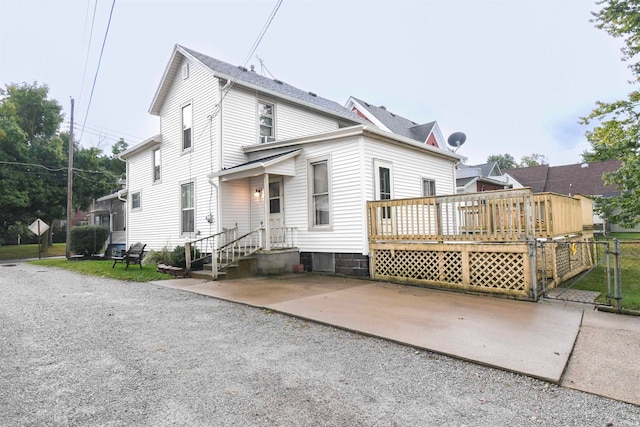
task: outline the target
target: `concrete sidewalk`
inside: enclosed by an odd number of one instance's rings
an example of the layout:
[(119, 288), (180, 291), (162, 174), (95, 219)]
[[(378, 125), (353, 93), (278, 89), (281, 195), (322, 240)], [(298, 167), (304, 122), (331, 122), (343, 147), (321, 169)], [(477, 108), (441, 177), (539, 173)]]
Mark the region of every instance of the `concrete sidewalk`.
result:
[(640, 318), (585, 310), (585, 306), (526, 302), (369, 281), (314, 275), (292, 275), (276, 278), (255, 278), (215, 282), (196, 279), (180, 279), (152, 282), (157, 285), (179, 289), (272, 310), (482, 364), (523, 374), (572, 388), (640, 405), (640, 362)]

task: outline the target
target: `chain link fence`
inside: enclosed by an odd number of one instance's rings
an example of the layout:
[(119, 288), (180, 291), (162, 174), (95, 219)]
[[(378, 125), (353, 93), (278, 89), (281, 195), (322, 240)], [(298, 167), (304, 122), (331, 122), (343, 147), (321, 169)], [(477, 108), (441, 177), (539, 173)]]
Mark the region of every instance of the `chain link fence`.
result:
[(594, 253), (596, 266), (593, 270), (582, 276), (578, 280), (568, 281), (560, 286), (574, 289), (596, 291), (601, 293), (595, 303), (610, 305), (617, 309), (640, 311), (640, 240), (618, 240), (616, 245), (615, 239), (599, 237), (594, 246)]

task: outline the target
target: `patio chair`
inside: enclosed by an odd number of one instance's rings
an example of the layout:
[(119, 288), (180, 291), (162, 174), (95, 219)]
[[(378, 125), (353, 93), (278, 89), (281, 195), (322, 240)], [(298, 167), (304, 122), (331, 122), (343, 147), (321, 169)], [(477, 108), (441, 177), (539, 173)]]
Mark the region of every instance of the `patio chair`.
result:
[(116, 257), (112, 257), (114, 260), (113, 269), (118, 262), (126, 263), (125, 271), (128, 268), (130, 264), (138, 264), (142, 270), (142, 261), (144, 257), (146, 244), (138, 243), (131, 245), (129, 249), (122, 256)]

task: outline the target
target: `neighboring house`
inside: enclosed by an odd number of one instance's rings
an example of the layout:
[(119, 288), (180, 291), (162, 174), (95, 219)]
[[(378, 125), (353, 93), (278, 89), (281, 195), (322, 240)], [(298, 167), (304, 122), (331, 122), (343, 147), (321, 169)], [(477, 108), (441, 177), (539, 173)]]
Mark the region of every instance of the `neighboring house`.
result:
[(109, 227), (110, 232), (103, 248), (109, 256), (119, 256), (122, 251), (126, 250), (126, 235), (125, 231), (126, 225), (126, 191), (122, 190), (109, 195), (96, 199), (93, 204), (91, 211), (91, 221), (93, 225), (104, 226)]
[[(557, 166), (540, 165), (531, 167), (510, 169), (504, 171), (506, 181), (515, 188), (530, 187), (534, 193), (551, 192), (566, 195), (600, 196), (605, 197), (619, 195), (619, 190), (613, 185), (606, 185), (602, 179), (603, 173), (618, 170), (622, 163), (617, 160), (608, 160), (606, 161)], [(620, 228), (611, 224), (605, 224), (604, 220), (598, 216), (594, 214), (594, 224), (596, 228), (615, 231)]]
[(456, 170), (456, 192), (459, 194), (474, 193), (478, 192), (500, 190), (512, 188), (511, 184), (506, 183), (501, 179), (502, 173), (497, 162), (492, 162), (478, 165), (471, 165), (459, 164)]
[(214, 234), (237, 224), (239, 234), (246, 233), (263, 225), (269, 238), (265, 243), (266, 250), (277, 237), (275, 230), (294, 229), (294, 243), (307, 270), (368, 276), (368, 254), (366, 200), (417, 197), (430, 193), (451, 194), (455, 191), (454, 165), (461, 160), (461, 156), (422, 141), (380, 129), (342, 105), (241, 67), (234, 66), (183, 47), (176, 45), (148, 112), (160, 117), (160, 134), (146, 140), (120, 154), (127, 162), (127, 243), (144, 242), (151, 249), (171, 248), (197, 238)]
[(373, 124), (380, 129), (418, 141), (439, 148), (446, 148), (445, 141), (436, 121), (420, 124), (388, 111), (385, 106), (375, 106), (354, 97), (350, 97), (345, 107)]

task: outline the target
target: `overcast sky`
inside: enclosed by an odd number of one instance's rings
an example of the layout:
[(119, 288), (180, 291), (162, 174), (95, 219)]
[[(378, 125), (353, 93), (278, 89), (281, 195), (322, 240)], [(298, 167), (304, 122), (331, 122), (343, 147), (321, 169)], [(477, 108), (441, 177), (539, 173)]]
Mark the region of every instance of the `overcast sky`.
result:
[[(445, 137), (458, 130), (467, 133), (467, 143), (458, 150), (472, 164), (484, 163), (489, 155), (509, 153), (517, 159), (535, 152), (546, 155), (552, 165), (575, 164), (588, 146), (578, 119), (590, 112), (596, 100), (609, 101), (621, 98), (629, 91), (630, 72), (620, 58), (621, 42), (592, 26), (590, 13), (598, 8), (594, 1), (578, 0), (485, 1), (377, 0), (284, 0), (256, 52), (275, 78), (343, 104), (352, 95), (420, 123), (436, 120)], [(98, 0), (94, 18), (95, 0), (0, 0), (0, 84), (35, 81), (49, 85), (50, 97), (62, 103), (68, 128), (71, 97), (76, 100), (75, 120), (80, 129), (86, 123), (81, 143), (85, 146), (109, 145), (122, 136), (131, 146), (159, 132), (159, 119), (147, 112), (175, 43), (233, 64), (243, 64), (277, 0), (190, 1), (166, 0), (116, 0), (88, 117), (87, 108), (113, 0)], [(249, 62), (261, 70), (259, 59), (252, 57)]]

